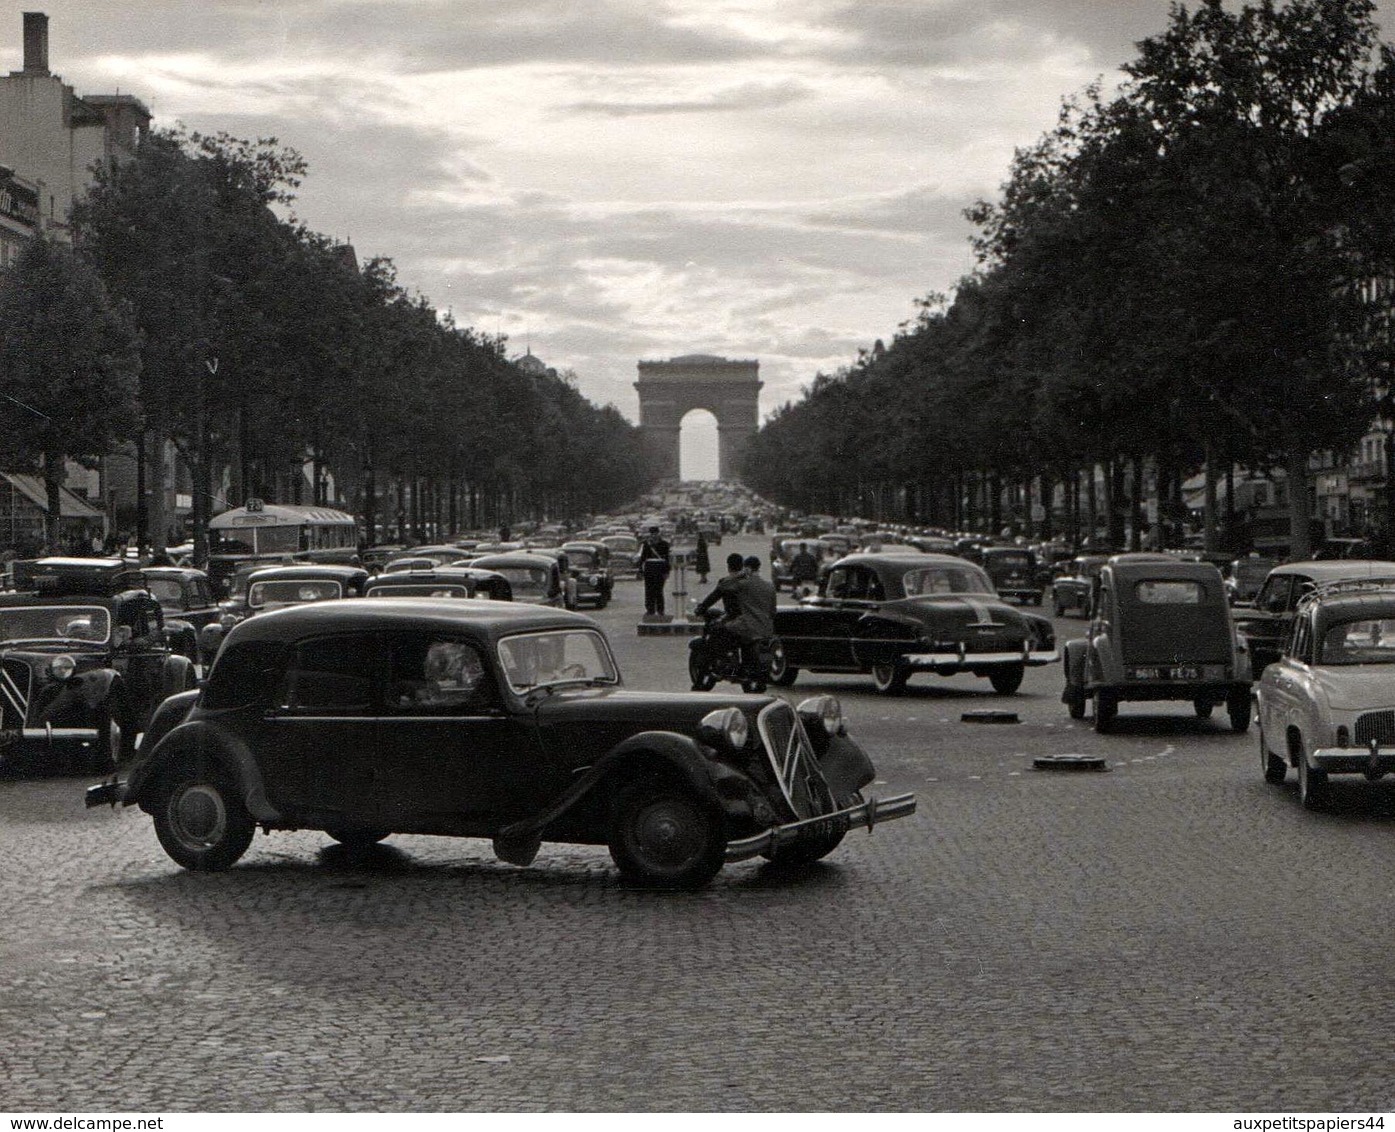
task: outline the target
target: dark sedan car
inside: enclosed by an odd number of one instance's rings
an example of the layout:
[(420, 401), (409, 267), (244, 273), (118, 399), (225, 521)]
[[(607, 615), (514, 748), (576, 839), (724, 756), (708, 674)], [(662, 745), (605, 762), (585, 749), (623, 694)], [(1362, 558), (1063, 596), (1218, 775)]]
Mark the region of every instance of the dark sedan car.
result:
[(171, 637), (193, 640), (191, 625), (165, 622), (161, 606), (145, 588), (143, 575), (121, 560), (51, 558), (15, 564), (19, 592), (0, 594), (0, 764), (23, 764), (43, 769), (76, 761), (103, 771), (121, 762), (133, 749), (135, 739), (164, 697), (193, 687), (196, 675), (191, 661), (171, 646)]
[(368, 846), (395, 832), (488, 837), (502, 860), (527, 866), (543, 841), (607, 845), (622, 875), (643, 884), (693, 888), (710, 880), (724, 863), (762, 855), (800, 863), (831, 853), (851, 826), (904, 816), (915, 810), (914, 795), (863, 799), (876, 774), (866, 753), (847, 735), (836, 699), (819, 696), (796, 709), (782, 698), (624, 691), (608, 642), (594, 621), (578, 614), (515, 603), (367, 598), (287, 609), (249, 619), (232, 629), (203, 689), (165, 701), (131, 772), (88, 789), (87, 804), (136, 804), (153, 816), (157, 837), (172, 859), (190, 870), (226, 869), (246, 851), (255, 829), (317, 829), (350, 846)]
[(1094, 582), (1104, 564), (1108, 561), (1108, 555), (1081, 555), (1063, 565), (1061, 575), (1053, 580), (1051, 584), (1053, 610), (1056, 616), (1064, 616), (1067, 611), (1076, 612), (1088, 617), (1090, 612)]
[(364, 590), (364, 596), (383, 597), (451, 597), (482, 598), (505, 601), (512, 600), (512, 591), (507, 578), (497, 572), (466, 567), (451, 566), (428, 569), (389, 572), (370, 579)]
[(775, 626), (779, 644), (770, 677), (776, 684), (792, 684), (799, 671), (871, 673), (878, 692), (899, 692), (916, 671), (947, 675), (965, 672), (990, 679), (995, 691), (1006, 695), (1019, 689), (1026, 667), (1047, 665), (1058, 659), (1050, 620), (1009, 606), (996, 593), (982, 568), (953, 556), (917, 553), (901, 555), (860, 554), (838, 560), (821, 582), (818, 594), (776, 612)]
[(205, 664), (211, 664), (228, 630), (249, 617), (283, 607), (348, 597), (362, 597), (371, 576), (364, 568), (344, 565), (318, 565), (300, 564), (259, 568), (235, 577), (231, 597), (222, 603), (219, 619), (206, 625), (199, 633), (199, 648)]

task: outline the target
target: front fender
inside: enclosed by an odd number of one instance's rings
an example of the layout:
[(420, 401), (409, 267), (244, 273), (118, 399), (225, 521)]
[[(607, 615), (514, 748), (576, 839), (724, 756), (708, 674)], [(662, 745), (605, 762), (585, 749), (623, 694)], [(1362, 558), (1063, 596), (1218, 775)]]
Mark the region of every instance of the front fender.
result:
[(618, 744), (579, 775), (563, 793), (538, 814), (503, 828), (493, 840), (496, 856), (508, 863), (526, 865), (531, 863), (541, 842), (541, 832), (594, 793), (613, 772), (627, 766), (634, 772), (641, 772), (647, 767), (674, 773), (701, 796), (726, 811), (730, 807), (717, 784), (728, 777), (739, 780), (744, 792), (746, 778), (737, 771), (706, 757), (701, 746), (693, 739), (673, 732), (649, 731), (631, 736)]
[(205, 718), (182, 723), (170, 730), (133, 769), (125, 784), (122, 800), (125, 805), (138, 804), (147, 809), (155, 804), (159, 784), (165, 773), (182, 760), (191, 758), (212, 759), (236, 783), (249, 813), (259, 823), (278, 823), (283, 816), (268, 801), (263, 781), (250, 748), (240, 739)]
[(1063, 651), (1063, 663), (1067, 688), (1083, 688), (1086, 682), (1086, 665), (1088, 642), (1083, 637), (1066, 642)]
[(819, 759), (820, 768), (836, 802), (840, 804), (875, 779), (875, 770), (869, 756), (855, 741), (845, 735), (832, 735), (828, 740), (825, 749)]
[(39, 725), (92, 727), (94, 713), (111, 698), (114, 688), (119, 688), (120, 675), (112, 669), (97, 669), (70, 677), (35, 722)]

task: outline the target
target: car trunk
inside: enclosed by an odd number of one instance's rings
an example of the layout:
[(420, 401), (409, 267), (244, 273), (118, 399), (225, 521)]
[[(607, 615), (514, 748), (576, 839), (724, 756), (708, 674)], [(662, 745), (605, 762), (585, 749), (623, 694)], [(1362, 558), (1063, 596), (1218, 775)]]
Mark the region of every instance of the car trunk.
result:
[(1131, 665), (1192, 663), (1227, 664), (1233, 660), (1233, 644), (1229, 623), (1212, 605), (1159, 604), (1155, 605), (1137, 604), (1120, 611), (1121, 624), (1119, 636), (1123, 643), (1123, 663)]

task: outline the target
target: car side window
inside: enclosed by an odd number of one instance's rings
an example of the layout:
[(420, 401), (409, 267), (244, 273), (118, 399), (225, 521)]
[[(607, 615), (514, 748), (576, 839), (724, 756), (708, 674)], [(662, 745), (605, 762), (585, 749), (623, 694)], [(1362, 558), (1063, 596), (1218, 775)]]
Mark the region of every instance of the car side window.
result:
[(1291, 631), (1287, 653), (1290, 658), (1305, 663), (1309, 660), (1310, 632), (1310, 624), (1307, 616), (1296, 619)]
[(389, 646), (389, 673), (385, 708), (393, 714), (418, 715), (470, 715), (487, 711), (499, 705), (496, 688), (480, 653), (472, 644), (440, 635), (415, 635), (393, 639)]
[(1271, 576), (1265, 583), (1256, 603), (1258, 608), (1268, 612), (1284, 612), (1288, 607), (1288, 600), (1292, 585), (1292, 576), (1283, 575), (1276, 577)]
[(866, 581), (865, 594), (867, 599), (875, 601), (885, 601), (885, 592), (880, 578), (874, 573), (866, 570)]
[(292, 653), (275, 697), (276, 706), (289, 711), (346, 714), (368, 714), (373, 702), (373, 689), (378, 662), (377, 640), (374, 634), (347, 634), (302, 642)]
[(839, 568), (830, 572), (827, 584), (827, 596), (833, 598), (846, 598), (851, 596), (850, 572), (849, 568)]

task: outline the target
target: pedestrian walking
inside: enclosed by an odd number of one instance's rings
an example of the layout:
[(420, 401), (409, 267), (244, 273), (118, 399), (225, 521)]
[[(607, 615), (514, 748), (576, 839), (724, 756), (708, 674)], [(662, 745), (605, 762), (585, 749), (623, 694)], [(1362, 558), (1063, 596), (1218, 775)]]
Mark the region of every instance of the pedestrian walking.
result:
[(665, 612), (664, 586), (670, 570), (670, 548), (668, 542), (663, 539), (657, 526), (651, 526), (642, 544), (639, 559), (645, 590), (645, 616), (663, 616)]
[(709, 550), (704, 533), (699, 531), (694, 554), (694, 568), (699, 577), (700, 584), (706, 585), (711, 568)]
[(800, 585), (816, 582), (819, 571), (819, 562), (817, 557), (809, 551), (807, 543), (801, 542), (797, 553), (790, 560), (790, 572), (792, 580), (792, 588), (797, 590)]

